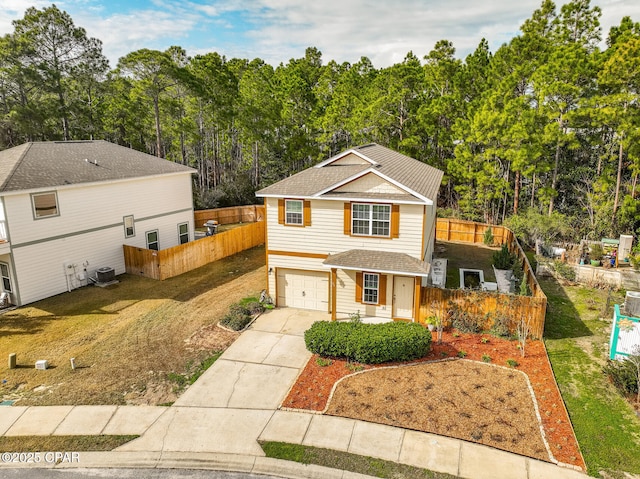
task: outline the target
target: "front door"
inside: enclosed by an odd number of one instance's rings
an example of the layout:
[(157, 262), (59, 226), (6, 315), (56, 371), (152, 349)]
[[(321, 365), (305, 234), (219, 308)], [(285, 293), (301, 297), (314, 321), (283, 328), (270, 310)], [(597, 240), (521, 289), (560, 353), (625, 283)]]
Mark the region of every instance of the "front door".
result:
[(393, 293), (393, 317), (403, 319), (413, 319), (414, 284), (414, 277), (394, 276)]

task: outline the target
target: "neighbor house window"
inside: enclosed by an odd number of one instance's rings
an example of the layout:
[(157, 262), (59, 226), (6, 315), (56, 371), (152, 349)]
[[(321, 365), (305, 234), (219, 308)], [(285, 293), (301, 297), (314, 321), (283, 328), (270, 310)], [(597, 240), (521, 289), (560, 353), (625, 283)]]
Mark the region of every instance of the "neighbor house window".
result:
[(292, 225), (303, 225), (303, 200), (285, 200), (285, 224)]
[(147, 232), (146, 231), (146, 235), (147, 249), (155, 250), (159, 250), (158, 230), (156, 230)]
[(134, 237), (135, 235), (135, 230), (134, 217), (135, 216), (131, 215), (130, 216), (126, 216), (123, 218), (125, 237), (126, 238)]
[(4, 263), (0, 263), (0, 276), (2, 280), (2, 287), (3, 291), (8, 292), (12, 292), (11, 283), (9, 272), (9, 268), (8, 264)]
[(382, 236), (386, 237), (390, 236), (391, 212), (391, 205), (368, 204), (358, 203), (352, 203), (352, 235), (375, 236)]
[(47, 192), (45, 193), (39, 193), (31, 195), (34, 216), (36, 219), (55, 216), (59, 216), (59, 211), (56, 192)]
[(188, 223), (183, 223), (178, 225), (179, 243), (180, 244), (184, 244), (188, 242), (189, 240), (189, 232)]
[(363, 278), (363, 297), (362, 299), (363, 303), (378, 304), (379, 295), (380, 275), (373, 273), (364, 273)]

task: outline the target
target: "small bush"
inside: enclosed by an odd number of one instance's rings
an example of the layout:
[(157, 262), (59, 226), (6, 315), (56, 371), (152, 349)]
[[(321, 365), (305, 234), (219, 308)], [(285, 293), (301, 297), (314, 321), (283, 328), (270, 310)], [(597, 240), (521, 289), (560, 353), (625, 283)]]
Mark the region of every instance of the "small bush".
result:
[(505, 313), (499, 313), (494, 316), (492, 325), (490, 329), (490, 333), (495, 336), (502, 337), (511, 337), (511, 325), (512, 321)]
[(461, 351), (458, 351), (457, 356), (461, 358), (465, 358), (467, 356), (467, 352), (463, 350), (459, 350)]
[(229, 308), (229, 312), (221, 319), (220, 324), (235, 331), (239, 331), (243, 329), (251, 322), (252, 318), (251, 311), (245, 306), (238, 304), (234, 304)]
[(317, 357), (319, 358), (316, 358), (316, 364), (321, 367), (327, 367), (334, 363), (333, 362), (331, 359), (321, 357)]
[(493, 266), (497, 269), (506, 270), (510, 270), (516, 260), (516, 256), (509, 251), (507, 245), (503, 244), (500, 250), (494, 252), (492, 256), (492, 260)]
[(305, 332), (305, 343), (308, 350), (321, 356), (340, 357), (366, 364), (375, 364), (394, 361), (395, 362), (407, 361), (425, 356), (429, 352), (431, 341), (431, 334), (427, 329), (416, 323), (398, 323), (366, 324), (354, 322), (325, 322), (321, 321), (314, 323), (310, 329)]
[(482, 361), (486, 363), (490, 363), (492, 359), (488, 354), (483, 354), (482, 357)]
[(609, 360), (602, 370), (610, 379), (615, 386), (623, 395), (636, 394), (638, 393), (638, 385), (635, 367), (631, 361), (615, 361)]
[(452, 326), (459, 331), (465, 333), (478, 333), (481, 329), (476, 318), (468, 312), (464, 311), (459, 311), (455, 316), (452, 321)]
[(264, 312), (266, 308), (264, 304), (259, 302), (260, 301), (252, 301), (245, 304), (246, 309), (249, 310), (250, 314), (255, 315), (259, 314)]
[(494, 243), (494, 237), (491, 226), (490, 228), (489, 226), (485, 231), (483, 235), (483, 243), (488, 246), (492, 246)]
[(518, 366), (520, 364), (514, 359), (507, 359), (506, 362), (506, 364), (510, 367), (514, 368)]
[(570, 265), (563, 262), (559, 260), (554, 261), (554, 266), (557, 273), (563, 278), (573, 282), (576, 278), (576, 270)]

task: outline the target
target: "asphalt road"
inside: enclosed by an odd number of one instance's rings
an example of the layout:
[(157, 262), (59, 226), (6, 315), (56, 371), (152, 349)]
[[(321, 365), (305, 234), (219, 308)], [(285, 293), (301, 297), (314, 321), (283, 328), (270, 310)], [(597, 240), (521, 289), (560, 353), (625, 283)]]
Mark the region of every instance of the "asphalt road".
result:
[(21, 469), (0, 469), (0, 479), (87, 479), (91, 478), (110, 479), (224, 479), (279, 479), (273, 476), (204, 470), (162, 469), (68, 469), (45, 469), (23, 468)]

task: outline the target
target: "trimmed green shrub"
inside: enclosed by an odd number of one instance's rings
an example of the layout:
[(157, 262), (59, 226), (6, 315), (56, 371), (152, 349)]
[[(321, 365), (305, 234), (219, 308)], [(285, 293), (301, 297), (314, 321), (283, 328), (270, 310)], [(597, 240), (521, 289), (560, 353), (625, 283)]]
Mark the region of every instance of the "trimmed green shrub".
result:
[(252, 320), (252, 315), (250, 310), (245, 306), (238, 304), (231, 305), (227, 314), (221, 319), (220, 324), (235, 331), (239, 331), (245, 328)]
[(315, 322), (310, 329), (305, 332), (305, 342), (307, 349), (313, 353), (324, 356), (339, 357), (367, 364), (377, 364), (387, 362), (397, 362), (406, 361), (423, 357), (429, 352), (432, 337), (430, 332), (421, 325), (414, 323), (395, 323), (368, 324), (349, 322)]

